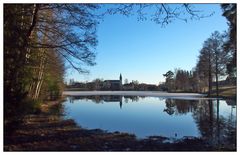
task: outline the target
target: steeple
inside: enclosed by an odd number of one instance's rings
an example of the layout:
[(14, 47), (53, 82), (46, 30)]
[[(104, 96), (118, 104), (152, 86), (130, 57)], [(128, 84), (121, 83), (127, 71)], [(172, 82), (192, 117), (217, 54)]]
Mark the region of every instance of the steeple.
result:
[(120, 72), (119, 82), (120, 80), (120, 90), (122, 90), (122, 76)]
[(119, 78), (121, 82), (122, 80), (122, 76), (120, 72), (120, 77)]

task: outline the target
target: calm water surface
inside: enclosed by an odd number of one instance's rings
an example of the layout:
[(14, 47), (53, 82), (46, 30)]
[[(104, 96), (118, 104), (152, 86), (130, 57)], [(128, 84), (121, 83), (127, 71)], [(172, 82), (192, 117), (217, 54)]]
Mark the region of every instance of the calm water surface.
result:
[(155, 97), (119, 96), (81, 96), (77, 97), (68, 97), (64, 103), (65, 119), (73, 119), (80, 127), (91, 129), (100, 129), (112, 132), (118, 131), (121, 132), (125, 132), (135, 134), (139, 138), (144, 138), (155, 135), (173, 138), (182, 138), (185, 136), (191, 136), (211, 139), (221, 141), (231, 141), (230, 143), (236, 139), (236, 102), (231, 100), (192, 100), (166, 99)]

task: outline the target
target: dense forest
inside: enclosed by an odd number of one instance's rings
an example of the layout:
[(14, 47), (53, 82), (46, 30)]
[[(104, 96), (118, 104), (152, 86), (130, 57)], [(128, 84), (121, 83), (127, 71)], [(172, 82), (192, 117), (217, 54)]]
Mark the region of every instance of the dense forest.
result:
[[(95, 60), (96, 54), (95, 49), (98, 43), (96, 34), (98, 22), (107, 14), (120, 14), (128, 16), (135, 11), (138, 15), (139, 20), (144, 20), (146, 18), (144, 11), (150, 6), (146, 4), (121, 4), (109, 9), (101, 15), (95, 14), (101, 5), (93, 4), (4, 4), (4, 127), (14, 127), (26, 113), (37, 112), (40, 105), (43, 101), (50, 100), (55, 100), (59, 98), (64, 88), (64, 78), (65, 72), (68, 67), (72, 67), (80, 73), (87, 73), (88, 71), (82, 66), (86, 65), (91, 66), (95, 65)], [(208, 85), (210, 91), (213, 78), (215, 78), (217, 86), (219, 76), (226, 75), (230, 77), (236, 77), (236, 4), (222, 4), (223, 15), (227, 18), (229, 26), (229, 31), (223, 34), (215, 32), (204, 42), (202, 50), (200, 51), (199, 60), (194, 71), (190, 72), (182, 70), (176, 71), (176, 75), (170, 71), (164, 75), (166, 78), (166, 88), (170, 90), (174, 88), (194, 91)], [(155, 5), (157, 10), (151, 18), (155, 22), (164, 26), (170, 23), (175, 19), (181, 19), (181, 20), (206, 18), (191, 9), (191, 5), (183, 4), (183, 10), (177, 10), (180, 12), (175, 12), (166, 4)], [(189, 81), (183, 85), (182, 80)], [(182, 17), (181, 14), (188, 15), (187, 17)], [(194, 85), (200, 85), (199, 87)]]

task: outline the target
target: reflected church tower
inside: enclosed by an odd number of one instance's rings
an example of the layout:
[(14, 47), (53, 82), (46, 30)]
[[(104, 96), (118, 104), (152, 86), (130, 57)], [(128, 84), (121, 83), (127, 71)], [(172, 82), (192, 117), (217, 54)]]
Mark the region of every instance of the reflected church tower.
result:
[(122, 101), (123, 95), (122, 97), (121, 95), (119, 100), (121, 101), (119, 101), (120, 109), (122, 109)]

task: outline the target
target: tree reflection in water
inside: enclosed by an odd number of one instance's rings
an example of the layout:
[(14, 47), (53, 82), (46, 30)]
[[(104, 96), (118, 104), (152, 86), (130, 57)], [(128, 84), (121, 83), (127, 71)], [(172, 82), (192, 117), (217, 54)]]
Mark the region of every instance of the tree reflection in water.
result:
[(224, 145), (228, 146), (232, 145), (233, 148), (236, 147), (236, 115), (234, 115), (235, 110), (236, 106), (236, 102), (235, 102), (231, 100), (227, 101), (228, 106), (231, 106), (231, 112), (228, 116), (220, 114), (220, 104), (221, 104), (219, 99), (215, 100), (184, 100), (170, 99), (165, 99), (166, 108), (163, 110), (170, 115), (174, 115), (172, 114), (179, 115), (186, 114), (189, 112), (191, 112), (194, 119), (198, 127), (202, 139), (204, 139), (208, 141), (210, 145), (220, 148), (226, 146)]
[(99, 104), (97, 103), (112, 102), (119, 102), (120, 109), (122, 108), (123, 104), (123, 97), (124, 99), (124, 103), (128, 103), (129, 101), (134, 102), (138, 102), (139, 100), (139, 98), (146, 98), (143, 96), (129, 96), (113, 95), (92, 95), (90, 96), (69, 96), (69, 99), (70, 103), (74, 103), (75, 100), (84, 100), (88, 101), (89, 100), (94, 101), (92, 102)]
[(166, 99), (165, 101), (166, 105), (166, 109), (165, 107), (164, 112), (166, 112), (170, 115), (174, 114), (175, 112), (175, 115), (181, 115), (185, 114), (189, 112), (193, 112), (197, 107), (198, 102), (195, 100), (187, 100), (171, 99)]

